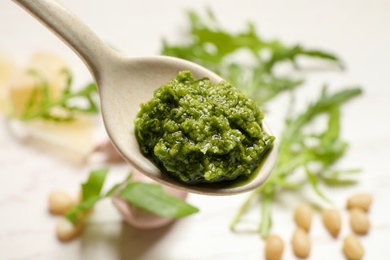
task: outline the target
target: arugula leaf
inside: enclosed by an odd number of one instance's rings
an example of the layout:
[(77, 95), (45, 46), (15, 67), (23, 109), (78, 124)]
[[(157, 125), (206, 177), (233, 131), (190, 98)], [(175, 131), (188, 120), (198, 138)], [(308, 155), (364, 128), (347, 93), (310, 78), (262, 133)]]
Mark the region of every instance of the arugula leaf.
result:
[(330, 201), (323, 193), (319, 188), (318, 186), (319, 182), (319, 178), (306, 166), (305, 169), (306, 175), (309, 183), (312, 187), (318, 196), (319, 196), (326, 201), (330, 202)]
[(265, 237), (267, 236), (269, 231), (272, 226), (271, 208), (273, 196), (272, 193), (265, 193), (263, 197), (261, 209), (261, 220), (259, 228), (259, 233), (261, 237)]
[[(34, 87), (33, 91), (27, 102), (23, 112), (21, 115), (13, 115), (21, 120), (26, 121), (36, 119), (38, 118), (46, 120), (62, 122), (67, 121), (74, 120), (77, 113), (98, 113), (99, 111), (98, 106), (95, 100), (95, 97), (97, 93), (97, 87), (95, 83), (91, 83), (78, 91), (72, 92), (71, 85), (73, 80), (71, 73), (67, 70), (60, 71), (66, 75), (66, 85), (59, 98), (53, 99), (50, 93), (49, 84), (46, 79), (41, 77), (38, 72), (32, 70), (27, 73), (37, 77), (42, 82), (35, 87)], [(76, 99), (84, 100), (87, 104), (86, 106), (81, 106), (73, 104)]]
[(92, 171), (91, 172), (88, 179), (86, 183), (82, 184), (82, 200), (85, 201), (92, 199), (90, 198), (95, 198), (100, 196), (101, 195), (101, 191), (106, 178), (107, 174), (109, 170), (108, 168), (102, 168), (104, 169), (100, 169)]
[[(297, 172), (301, 169), (305, 171), (307, 177), (306, 182), (310, 184), (318, 195), (328, 202), (329, 200), (318, 187), (320, 181), (326, 185), (335, 186), (349, 185), (355, 183), (355, 180), (340, 178), (343, 173), (355, 173), (357, 170), (347, 171), (331, 171), (332, 165), (340, 159), (346, 150), (347, 144), (340, 139), (340, 106), (355, 97), (361, 94), (360, 88), (351, 88), (342, 90), (333, 94), (328, 94), (325, 87), (323, 88), (319, 97), (316, 101), (309, 104), (303, 112), (295, 116), (291, 116), (286, 120), (285, 127), (279, 140), (279, 153), (277, 162), (271, 175), (264, 184), (253, 192), (244, 203), (243, 205), (247, 205), (259, 196), (263, 198), (262, 212), (259, 230), (261, 236), (265, 238), (268, 235), (272, 225), (270, 205), (273, 199), (279, 191), (285, 188), (298, 187), (302, 185), (301, 183), (292, 183), (287, 181), (289, 176)], [(304, 132), (305, 128), (313, 123), (317, 118), (324, 114), (328, 116), (328, 124), (323, 133), (309, 135)], [(235, 230), (234, 226), (238, 224), (241, 217), (245, 212), (247, 208), (241, 208), (237, 213), (232, 222), (231, 229)], [(306, 145), (308, 139), (316, 139), (315, 145)], [(315, 170), (310, 168), (313, 163), (316, 163)]]
[(101, 196), (101, 191), (106, 178), (108, 172), (108, 168), (105, 168), (96, 170), (90, 172), (87, 182), (81, 185), (82, 191), (82, 200), (79, 204), (72, 207), (65, 215), (72, 223), (76, 224), (79, 220), (84, 218), (88, 211), (93, 208), (96, 203), (105, 197)]
[(134, 205), (151, 212), (159, 216), (164, 217), (181, 218), (200, 211), (196, 208), (186, 203), (182, 200), (176, 197), (165, 192), (161, 186), (157, 184), (144, 183), (140, 182), (130, 182), (118, 195)]
[[(275, 73), (275, 68), (279, 65), (287, 62), (291, 64), (293, 69), (299, 69), (297, 58), (302, 57), (313, 58), (325, 61), (342, 69), (343, 65), (337, 57), (330, 53), (315, 49), (308, 49), (300, 45), (287, 46), (278, 40), (267, 40), (261, 37), (256, 31), (255, 25), (249, 22), (247, 26), (243, 31), (236, 33), (232, 33), (225, 30), (219, 25), (217, 19), (211, 10), (207, 10), (207, 14), (204, 18), (192, 11), (188, 13), (190, 27), (187, 34), (185, 35), (187, 44), (179, 45), (171, 45), (165, 39), (163, 42), (162, 54), (189, 60), (199, 64), (212, 70), (237, 87), (261, 105), (277, 96), (283, 92), (292, 90), (299, 86), (303, 83), (303, 79), (280, 75)], [(249, 61), (242, 59), (243, 52), (249, 54)]]
[(88, 213), (94, 206), (98, 201), (102, 199), (102, 198), (98, 196), (99, 197), (92, 197), (88, 200), (84, 200), (80, 203), (74, 206), (67, 212), (66, 211), (65, 217), (74, 224), (76, 224), (80, 221), (84, 221), (83, 220)]
[(197, 212), (199, 210), (182, 200), (164, 191), (161, 185), (157, 184), (153, 184), (131, 181), (132, 174), (129, 174), (127, 178), (121, 182), (112, 186), (107, 193), (103, 193), (102, 189), (108, 173), (108, 168), (103, 168), (90, 172), (88, 179), (82, 186), (82, 201), (78, 204), (74, 206), (65, 214), (66, 218), (74, 224), (84, 220), (84, 219), (97, 202), (114, 195), (120, 187), (127, 185), (119, 194), (119, 196), (136, 206), (159, 216), (166, 217), (181, 218)]
[(341, 170), (325, 171), (318, 175), (322, 182), (329, 186), (346, 186), (354, 184), (357, 182), (355, 179), (347, 178), (344, 176), (359, 173), (361, 172), (360, 169), (350, 169), (348, 170)]

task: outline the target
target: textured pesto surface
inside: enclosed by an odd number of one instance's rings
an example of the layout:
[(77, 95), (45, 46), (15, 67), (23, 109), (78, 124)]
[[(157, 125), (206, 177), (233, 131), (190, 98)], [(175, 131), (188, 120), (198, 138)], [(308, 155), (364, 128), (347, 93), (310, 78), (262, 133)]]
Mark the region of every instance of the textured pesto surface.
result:
[(212, 183), (236, 179), (241, 176), (249, 176), (259, 165), (265, 152), (272, 146), (274, 137), (267, 135), (261, 128), (262, 113), (253, 101), (247, 98), (238, 90), (225, 81), (214, 85), (207, 79), (195, 80), (190, 72), (186, 71), (179, 73), (175, 79), (155, 91), (154, 98), (142, 106), (135, 123), (135, 130), (137, 138), (143, 153), (152, 160), (164, 171), (189, 184), (206, 183)]

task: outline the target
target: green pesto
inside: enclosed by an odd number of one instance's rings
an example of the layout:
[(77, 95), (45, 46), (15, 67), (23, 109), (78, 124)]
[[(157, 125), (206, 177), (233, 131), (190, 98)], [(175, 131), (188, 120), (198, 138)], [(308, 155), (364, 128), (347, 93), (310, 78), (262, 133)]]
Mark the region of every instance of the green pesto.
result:
[(264, 116), (253, 100), (247, 98), (243, 93), (225, 81), (215, 84), (211, 83), (207, 78), (195, 80), (189, 71), (183, 71), (173, 80), (155, 91), (154, 96), (150, 101), (142, 105), (135, 122), (135, 132), (142, 152), (159, 166), (161, 170), (188, 184), (211, 183), (233, 180), (239, 177), (249, 177), (258, 166), (267, 150), (272, 147), (274, 138), (263, 131), (261, 123)]

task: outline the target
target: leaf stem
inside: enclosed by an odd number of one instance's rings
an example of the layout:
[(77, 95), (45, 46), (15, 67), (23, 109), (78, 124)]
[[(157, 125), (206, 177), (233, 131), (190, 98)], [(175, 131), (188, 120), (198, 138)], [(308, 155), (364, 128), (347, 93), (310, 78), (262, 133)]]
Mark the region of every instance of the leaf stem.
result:
[(265, 193), (267, 194), (263, 194), (263, 197), (261, 209), (261, 220), (259, 228), (259, 233), (261, 237), (265, 239), (269, 234), (272, 224), (271, 208), (273, 197), (273, 193)]
[(259, 195), (260, 191), (261, 190), (257, 189), (253, 191), (250, 194), (240, 207), (239, 209), (233, 218), (232, 222), (231, 220), (230, 229), (232, 231), (236, 231), (236, 227), (243, 215), (247, 210), (250, 204), (255, 197)]

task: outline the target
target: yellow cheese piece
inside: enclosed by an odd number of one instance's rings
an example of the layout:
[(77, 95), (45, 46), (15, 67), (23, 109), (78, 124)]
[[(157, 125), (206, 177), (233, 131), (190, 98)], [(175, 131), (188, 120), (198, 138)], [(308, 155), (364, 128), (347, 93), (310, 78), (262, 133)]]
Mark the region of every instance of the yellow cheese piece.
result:
[(35, 52), (31, 58), (27, 66), (29, 70), (33, 70), (38, 72), (41, 76), (55, 88), (59, 89), (63, 89), (65, 87), (66, 83), (67, 76), (64, 72), (68, 67), (65, 61), (61, 57), (57, 55), (52, 53), (42, 52)]
[(78, 164), (85, 162), (94, 149), (95, 140), (94, 125), (94, 119), (89, 116), (78, 116), (76, 120), (69, 122), (58, 122), (39, 120), (34, 120), (25, 122), (14, 119), (9, 120), (9, 128), (15, 137), (24, 143), (39, 150), (65, 161)]
[(94, 148), (94, 143), (93, 120), (91, 117), (86, 117), (78, 116), (76, 120), (69, 122), (60, 123), (56, 122), (37, 120), (26, 122), (25, 126), (29, 136), (26, 140), (27, 143), (68, 161), (76, 163), (81, 163), (85, 161)]
[(7, 90), (11, 81), (11, 79), (15, 70), (16, 65), (13, 59), (10, 55), (0, 52), (0, 113), (4, 113), (5, 111), (7, 94)]

